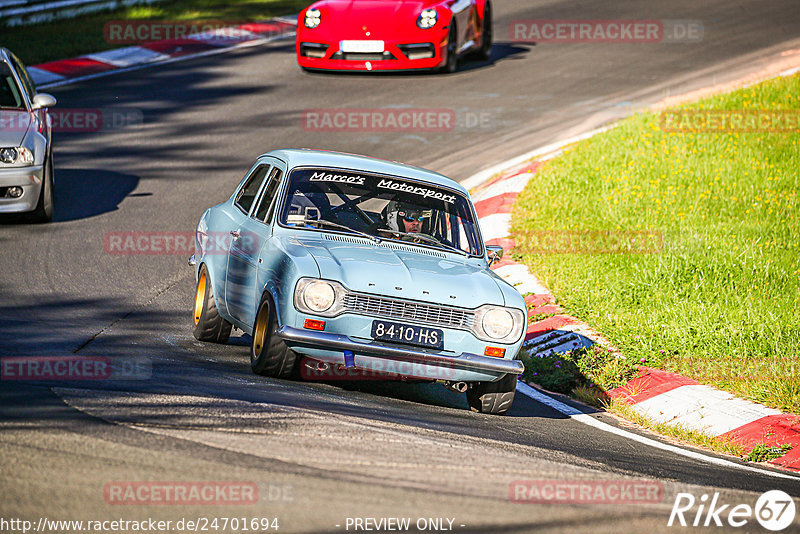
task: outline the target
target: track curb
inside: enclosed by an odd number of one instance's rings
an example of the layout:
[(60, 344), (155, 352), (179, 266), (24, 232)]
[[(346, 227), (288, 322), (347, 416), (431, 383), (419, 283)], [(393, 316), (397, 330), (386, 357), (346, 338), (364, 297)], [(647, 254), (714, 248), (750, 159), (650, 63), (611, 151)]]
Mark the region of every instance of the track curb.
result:
[[(793, 472), (800, 472), (800, 417), (736, 397), (729, 393), (700, 383), (688, 377), (652, 368), (640, 367), (638, 376), (624, 385), (607, 392), (609, 396), (627, 404), (650, 420), (701, 432), (714, 437), (727, 438), (748, 450), (759, 443), (774, 446), (787, 443), (793, 447), (789, 452), (768, 463)], [(569, 146), (615, 127), (611, 125), (532, 151), (483, 171), (462, 182), (472, 195), (482, 233), (487, 244), (503, 246), (509, 252), (515, 243), (510, 233), (511, 215), (517, 197), (544, 162), (558, 156)], [(596, 345), (624, 359), (623, 354), (590, 325), (564, 312), (549, 289), (523, 264), (505, 259), (492, 268), (494, 272), (517, 288), (529, 305), (529, 318), (542, 313), (549, 315), (546, 319), (529, 324), (522, 350), (532, 357), (559, 354)], [(746, 86), (769, 78), (794, 74), (799, 69), (783, 69), (755, 79), (747, 79), (737, 86)], [(727, 84), (716, 91), (730, 90), (734, 84)], [(696, 99), (696, 94), (689, 94), (684, 101)], [(526, 388), (517, 388), (524, 393), (531, 388), (524, 384)], [(671, 104), (677, 103), (678, 98), (671, 97)], [(650, 109), (662, 109), (662, 103)]]
[(38, 88), (48, 88), (143, 68), (218, 54), (233, 49), (253, 46), (295, 36), (296, 18), (288, 16), (275, 18), (266, 21), (242, 24), (230, 27), (193, 35), (189, 38), (154, 41), (85, 55), (79, 57), (53, 61), (28, 67), (29, 72)]

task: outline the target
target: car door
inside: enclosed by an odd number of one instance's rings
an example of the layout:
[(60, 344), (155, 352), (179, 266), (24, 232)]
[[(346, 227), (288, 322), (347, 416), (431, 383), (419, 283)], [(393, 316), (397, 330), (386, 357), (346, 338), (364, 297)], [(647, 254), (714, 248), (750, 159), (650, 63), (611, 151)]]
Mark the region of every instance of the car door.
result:
[(234, 198), (232, 214), (232, 223), (229, 231), (230, 237), (227, 255), (227, 266), (225, 274), (224, 292), (227, 309), (231, 316), (243, 323), (254, 312), (248, 310), (254, 289), (250, 286), (254, 283), (253, 276), (257, 259), (260, 237), (252, 232), (249, 223), (251, 214), (255, 211), (257, 202), (272, 166), (269, 160), (260, 160), (253, 168)]

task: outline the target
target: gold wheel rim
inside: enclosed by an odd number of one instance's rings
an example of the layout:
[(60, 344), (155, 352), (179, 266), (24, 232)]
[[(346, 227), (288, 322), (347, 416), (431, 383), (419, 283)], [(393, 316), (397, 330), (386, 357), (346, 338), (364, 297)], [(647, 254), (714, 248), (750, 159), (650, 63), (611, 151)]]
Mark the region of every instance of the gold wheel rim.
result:
[(254, 355), (258, 356), (260, 353), (264, 344), (266, 332), (268, 326), (269, 312), (269, 307), (265, 302), (260, 309), (256, 322), (253, 335), (253, 343)]
[(207, 278), (207, 276), (205, 269), (200, 276), (197, 286), (196, 296), (194, 310), (194, 323), (196, 327), (199, 324), (200, 318), (204, 307)]

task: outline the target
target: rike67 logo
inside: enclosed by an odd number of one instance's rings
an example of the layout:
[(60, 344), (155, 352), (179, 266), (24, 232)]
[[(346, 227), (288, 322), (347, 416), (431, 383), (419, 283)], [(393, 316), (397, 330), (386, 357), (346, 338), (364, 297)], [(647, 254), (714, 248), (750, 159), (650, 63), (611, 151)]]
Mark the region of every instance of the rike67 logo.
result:
[(718, 527), (728, 526), (733, 527), (744, 527), (754, 519), (764, 528), (771, 531), (780, 531), (785, 529), (793, 523), (796, 513), (796, 507), (793, 498), (783, 491), (777, 490), (772, 490), (764, 493), (757, 499), (754, 506), (747, 504), (723, 504), (720, 500), (720, 494), (715, 492), (711, 498), (705, 493), (698, 500), (691, 493), (678, 493), (674, 502), (667, 526)]

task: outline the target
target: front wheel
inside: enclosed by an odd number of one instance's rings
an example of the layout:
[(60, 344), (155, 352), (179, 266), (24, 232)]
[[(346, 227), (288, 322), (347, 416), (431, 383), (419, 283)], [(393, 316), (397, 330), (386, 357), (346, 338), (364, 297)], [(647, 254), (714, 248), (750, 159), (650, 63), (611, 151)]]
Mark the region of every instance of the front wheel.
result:
[(446, 49), (447, 56), (445, 65), (440, 68), (441, 73), (454, 73), (458, 68), (457, 31), (455, 21), (453, 21), (448, 35), (448, 39)]
[(194, 337), (200, 341), (218, 343), (227, 343), (233, 325), (220, 316), (214, 297), (212, 285), (205, 264), (200, 271), (197, 284), (193, 318), (194, 324)]
[(293, 351), (276, 335), (277, 327), (277, 316), (270, 297), (266, 294), (261, 298), (253, 330), (251, 349), (251, 367), (254, 373), (265, 376), (280, 378), (288, 378), (292, 375), (297, 359), (297, 354)]
[(478, 58), (485, 60), (489, 60), (491, 55), (491, 51), (493, 39), (493, 22), (491, 2), (487, 0), (484, 8), (484, 12), (482, 30), (482, 40), (481, 47), (478, 53)]
[(46, 223), (52, 221), (54, 214), (54, 194), (53, 163), (52, 152), (46, 159), (39, 199), (35, 208), (30, 214), (30, 221), (37, 223)]
[(466, 393), (467, 398), (470, 408), (474, 411), (482, 413), (497, 415), (504, 415), (509, 411), (514, 400), (517, 378), (515, 374), (507, 374), (499, 380), (494, 382), (482, 382), (472, 383)]

